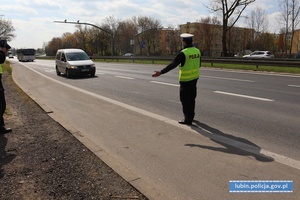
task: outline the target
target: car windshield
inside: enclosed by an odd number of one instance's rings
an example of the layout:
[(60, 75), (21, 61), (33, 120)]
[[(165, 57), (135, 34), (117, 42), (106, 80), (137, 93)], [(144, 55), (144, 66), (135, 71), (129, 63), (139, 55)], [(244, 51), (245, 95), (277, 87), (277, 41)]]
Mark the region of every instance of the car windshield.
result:
[(72, 61), (85, 60), (90, 60), (90, 59), (86, 53), (82, 52), (74, 52), (70, 53), (67, 53), (66, 56), (68, 61)]

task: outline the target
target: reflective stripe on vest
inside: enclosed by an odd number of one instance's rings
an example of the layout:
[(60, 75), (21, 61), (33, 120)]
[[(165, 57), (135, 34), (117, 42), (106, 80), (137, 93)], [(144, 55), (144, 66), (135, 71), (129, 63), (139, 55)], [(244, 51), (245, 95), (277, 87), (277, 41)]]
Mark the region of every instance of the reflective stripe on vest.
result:
[(199, 78), (199, 74), (200, 62), (201, 53), (198, 49), (194, 47), (190, 47), (190, 48), (183, 49), (182, 52), (184, 53), (185, 57), (185, 63), (184, 65), (180, 67), (179, 74), (179, 81), (185, 82), (193, 80)]

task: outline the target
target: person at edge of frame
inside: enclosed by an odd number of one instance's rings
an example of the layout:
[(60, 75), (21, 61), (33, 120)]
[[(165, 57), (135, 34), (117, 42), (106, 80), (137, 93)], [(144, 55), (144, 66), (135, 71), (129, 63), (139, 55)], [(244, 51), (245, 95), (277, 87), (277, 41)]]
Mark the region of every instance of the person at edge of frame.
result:
[(182, 39), (183, 50), (181, 50), (170, 64), (160, 71), (156, 71), (151, 77), (157, 77), (168, 72), (173, 69), (180, 65), (179, 75), (180, 91), (180, 99), (184, 116), (184, 119), (178, 121), (180, 124), (191, 125), (194, 119), (195, 113), (195, 107), (197, 92), (197, 80), (198, 82), (200, 72), (199, 71), (201, 63), (201, 54), (200, 50), (193, 46), (193, 34), (184, 33), (180, 35)]
[(6, 109), (6, 105), (4, 89), (2, 82), (2, 79), (3, 67), (6, 59), (6, 55), (9, 50), (11, 47), (8, 45), (6, 40), (0, 40), (0, 134), (3, 134), (11, 132), (13, 130), (10, 128), (6, 128), (5, 126), (4, 119), (3, 115), (4, 115)]

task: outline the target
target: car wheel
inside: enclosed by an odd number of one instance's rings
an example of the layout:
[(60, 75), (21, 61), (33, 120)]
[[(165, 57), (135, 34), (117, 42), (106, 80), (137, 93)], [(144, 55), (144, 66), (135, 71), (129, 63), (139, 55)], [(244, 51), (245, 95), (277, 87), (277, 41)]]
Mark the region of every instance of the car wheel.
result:
[(56, 67), (56, 73), (59, 77), (61, 75), (61, 71), (60, 73), (57, 66)]
[(69, 78), (71, 77), (70, 73), (68, 69), (66, 69), (66, 77)]

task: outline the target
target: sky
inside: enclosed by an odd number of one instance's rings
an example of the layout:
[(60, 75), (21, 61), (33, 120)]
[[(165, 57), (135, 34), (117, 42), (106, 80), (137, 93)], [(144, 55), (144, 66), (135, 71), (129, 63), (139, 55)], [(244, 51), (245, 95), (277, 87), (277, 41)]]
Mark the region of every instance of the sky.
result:
[[(54, 23), (54, 21), (63, 21), (66, 19), (69, 21), (77, 21), (100, 25), (104, 23), (107, 18), (112, 16), (116, 19), (121, 20), (129, 19), (135, 16), (144, 16), (153, 18), (159, 20), (164, 28), (170, 27), (169, 26), (177, 28), (181, 24), (188, 22), (193, 22), (209, 16), (217, 16), (209, 10), (206, 6), (210, 6), (211, 0), (191, 0), (187, 1), (177, 0), (90, 0), (1, 0), (0, 7), (0, 18), (11, 21), (16, 30), (15, 33), (16, 37), (8, 43), (14, 48), (41, 48), (55, 37), (61, 37), (63, 33), (70, 32), (72, 33), (76, 31), (75, 25), (69, 24)], [(264, 9), (268, 15), (269, 27), (269, 32), (278, 32), (279, 27), (277, 19), (280, 11), (279, 4), (280, 0), (257, 0), (249, 5), (243, 14), (245, 16), (255, 9), (259, 7)], [(237, 25), (242, 27), (245, 26), (245, 21), (242, 17)]]

